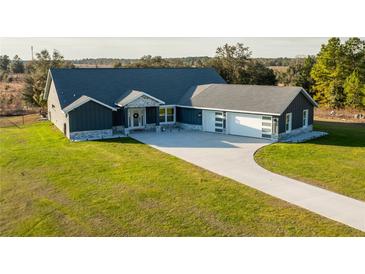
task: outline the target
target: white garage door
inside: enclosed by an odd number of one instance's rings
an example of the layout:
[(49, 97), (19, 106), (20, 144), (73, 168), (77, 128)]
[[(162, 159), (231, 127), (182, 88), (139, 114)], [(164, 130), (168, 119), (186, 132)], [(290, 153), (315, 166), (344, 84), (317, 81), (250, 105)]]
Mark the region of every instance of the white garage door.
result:
[(231, 112), (227, 113), (227, 130), (229, 134), (245, 136), (262, 138), (262, 116), (260, 115), (256, 115), (240, 113), (234, 113)]
[(203, 131), (214, 132), (215, 132), (215, 111), (203, 110), (202, 114), (203, 118), (202, 121)]

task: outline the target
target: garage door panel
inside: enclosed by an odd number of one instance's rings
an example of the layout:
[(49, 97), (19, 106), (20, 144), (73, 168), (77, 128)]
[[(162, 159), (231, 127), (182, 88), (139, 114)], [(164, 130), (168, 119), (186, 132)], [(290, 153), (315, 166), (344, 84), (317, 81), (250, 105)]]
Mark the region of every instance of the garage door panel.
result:
[(262, 119), (261, 115), (255, 115), (239, 113), (228, 113), (228, 130), (229, 134), (245, 136), (256, 137), (261, 138), (262, 124)]

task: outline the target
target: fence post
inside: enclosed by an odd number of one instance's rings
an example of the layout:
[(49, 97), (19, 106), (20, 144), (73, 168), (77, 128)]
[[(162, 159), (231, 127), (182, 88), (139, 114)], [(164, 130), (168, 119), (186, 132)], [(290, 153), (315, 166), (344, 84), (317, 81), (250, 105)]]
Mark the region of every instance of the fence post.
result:
[(22, 116), (22, 122), (24, 126), (24, 113)]

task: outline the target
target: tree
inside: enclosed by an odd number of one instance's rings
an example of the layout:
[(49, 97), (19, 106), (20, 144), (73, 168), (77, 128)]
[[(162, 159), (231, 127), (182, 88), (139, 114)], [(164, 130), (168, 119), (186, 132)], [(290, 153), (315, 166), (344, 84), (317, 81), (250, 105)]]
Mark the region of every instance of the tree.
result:
[(351, 74), (355, 71), (357, 71), (361, 81), (365, 83), (365, 41), (363, 41), (356, 37), (352, 37), (354, 38), (350, 38), (345, 42), (344, 47), (345, 56), (344, 63), (345, 74), (349, 76)]
[(15, 55), (12, 61), (11, 62), (10, 67), (12, 72), (15, 73), (24, 73), (24, 66), (23, 61), (17, 56), (19, 55)]
[[(362, 86), (365, 82), (365, 42), (355, 37), (354, 38), (350, 38), (342, 45), (339, 38), (331, 38), (326, 45), (322, 45), (321, 50), (317, 56), (317, 60), (312, 69), (310, 74), (314, 81), (315, 98), (321, 102), (335, 108), (341, 107), (347, 104), (354, 105), (352, 96), (354, 85)], [(345, 92), (345, 81), (346, 83), (346, 89), (350, 92)], [(355, 81), (356, 77), (360, 82)], [(345, 98), (350, 95), (349, 99)]]
[(346, 77), (344, 65), (345, 50), (339, 38), (331, 38), (326, 45), (322, 45), (320, 52), (317, 56), (317, 60), (312, 69), (310, 74), (314, 81), (315, 99), (334, 108), (338, 108), (343, 106), (344, 97), (343, 88), (343, 84)]
[(0, 56), (0, 70), (4, 72), (5, 72), (9, 70), (10, 60), (8, 56), (6, 55), (2, 55), (4, 56)]
[(122, 63), (120, 61), (116, 63), (114, 63), (113, 67), (116, 68), (121, 68), (122, 67)]
[(294, 86), (298, 86), (302, 87), (307, 91), (313, 96), (314, 95), (313, 90), (314, 80), (311, 76), (310, 74), (313, 67), (316, 62), (316, 58), (313, 56), (308, 56), (304, 59), (299, 59), (293, 64), (289, 65), (289, 66), (286, 73), (283, 73), (283, 79), (280, 80), (286, 85)]
[(25, 87), (23, 91), (23, 96), (26, 101), (31, 104), (41, 107), (41, 111), (44, 111), (45, 106), (46, 102), (43, 98), (44, 91), (46, 83), (49, 68), (69, 68), (73, 67), (73, 64), (64, 60), (64, 57), (56, 50), (54, 50), (52, 56), (51, 56), (47, 50), (42, 50), (41, 52), (36, 54), (36, 60), (32, 61), (28, 66), (28, 72), (25, 78)]
[(310, 74), (311, 71), (313, 67), (316, 62), (316, 58), (313, 56), (307, 56), (307, 57), (304, 61), (303, 65), (300, 67), (298, 75), (294, 79), (294, 85), (302, 87), (312, 95), (313, 95), (312, 86), (314, 85), (314, 81)]
[(356, 70), (350, 76), (346, 78), (344, 85), (344, 91), (346, 95), (346, 105), (355, 108), (360, 108), (364, 106), (365, 89), (365, 85), (361, 84), (359, 74)]
[(261, 62), (255, 61), (251, 61), (248, 65), (246, 71), (247, 78), (247, 82), (244, 83), (246, 84), (259, 85), (275, 85), (277, 84), (277, 80), (275, 75), (272, 69), (268, 68), (263, 64)]
[(249, 76), (246, 70), (249, 63), (249, 59), (252, 54), (248, 47), (244, 47), (242, 43), (238, 43), (235, 45), (230, 45), (226, 44), (222, 47), (218, 47), (216, 51), (216, 55), (211, 62), (211, 66), (215, 68), (221, 76), (225, 79), (227, 83), (232, 84), (240, 84), (249, 82)]

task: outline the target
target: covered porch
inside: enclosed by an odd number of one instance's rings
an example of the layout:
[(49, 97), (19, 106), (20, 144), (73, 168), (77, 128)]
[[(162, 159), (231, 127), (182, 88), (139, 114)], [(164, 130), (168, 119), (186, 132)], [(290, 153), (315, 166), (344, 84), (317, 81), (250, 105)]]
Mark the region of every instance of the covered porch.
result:
[(120, 134), (118, 133), (128, 134), (132, 131), (144, 130), (147, 129), (160, 131), (160, 126), (168, 123), (175, 124), (175, 108), (173, 107), (165, 106), (165, 102), (144, 92), (132, 90), (116, 101), (117, 110), (113, 112), (113, 134)]

